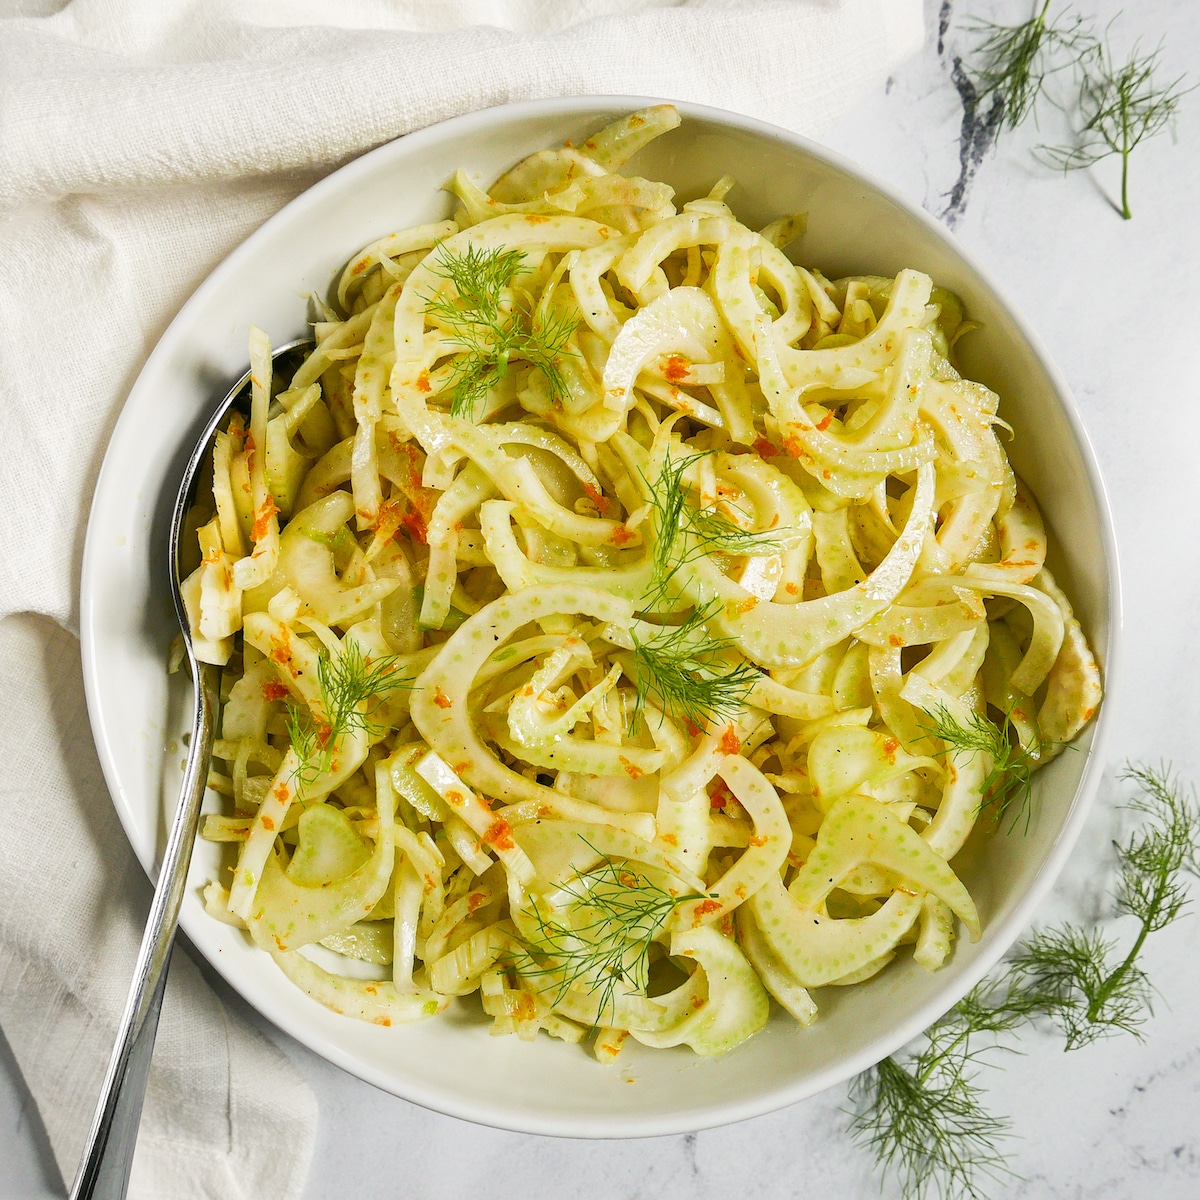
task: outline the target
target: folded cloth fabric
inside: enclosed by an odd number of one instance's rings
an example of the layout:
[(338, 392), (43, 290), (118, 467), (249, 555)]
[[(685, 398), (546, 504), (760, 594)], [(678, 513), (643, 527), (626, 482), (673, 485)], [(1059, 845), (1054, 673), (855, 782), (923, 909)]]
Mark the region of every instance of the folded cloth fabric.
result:
[[(521, 98), (594, 93), (668, 97), (734, 109), (816, 136), (921, 41), (921, 0), (340, 0), (0, 0), (0, 364), (0, 440), (7, 464), (0, 478), (0, 708), (0, 866), (8, 898), (0, 913), (0, 1024), (34, 1097), (66, 1179), (73, 1175), (130, 973), (149, 892), (109, 805), (87, 730), (76, 641), (78, 574), (89, 501), (109, 430), (147, 352), (187, 295), (222, 257), (282, 204), (334, 167), (380, 142), (456, 114)], [(173, 963), (131, 1190), (143, 1197), (288, 1197), (300, 1194), (315, 1137), (315, 1103), (296, 1071), (237, 1014), (226, 1011), (182, 953)]]

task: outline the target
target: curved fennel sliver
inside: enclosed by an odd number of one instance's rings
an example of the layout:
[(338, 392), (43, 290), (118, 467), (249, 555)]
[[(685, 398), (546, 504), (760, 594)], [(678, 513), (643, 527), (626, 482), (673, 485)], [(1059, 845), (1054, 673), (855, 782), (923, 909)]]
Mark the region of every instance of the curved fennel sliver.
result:
[[(762, 311), (754, 292), (758, 276), (765, 275), (775, 286), (783, 302), (783, 312), (772, 324), (772, 334), (781, 344), (790, 345), (805, 335), (812, 324), (813, 306), (804, 283), (804, 273), (777, 248), (760, 235), (739, 225), (722, 240), (712, 275), (714, 293), (724, 319), (744, 356), (753, 360), (755, 340), (755, 320)], [(758, 266), (752, 260), (752, 251), (757, 252)]]
[(1047, 551), (1047, 536), (1044, 522), (1036, 503), (1023, 484), (1017, 479), (1013, 503), (1007, 512), (994, 518), (1000, 542), (1000, 560), (994, 563), (975, 564), (975, 573), (979, 578), (1000, 576), (1018, 584), (1031, 583), (1043, 568)]
[[(847, 796), (831, 808), (813, 852), (788, 889), (774, 876), (748, 900), (748, 908), (767, 946), (797, 984), (806, 988), (866, 978), (885, 963), (896, 943), (921, 915), (924, 894), (934, 894), (962, 919), (974, 941), (981, 929), (973, 901), (948, 864), (929, 842), (888, 812), (884, 805), (862, 797)], [(822, 911), (828, 893), (857, 868), (868, 864), (886, 869), (904, 882), (877, 912), (866, 917), (834, 919)]]
[(522, 551), (512, 530), (512, 515), (517, 506), (510, 500), (489, 500), (480, 505), (480, 527), (490, 558), (507, 587), (513, 592), (536, 585), (567, 584), (574, 586), (581, 585), (607, 591), (633, 602), (639, 601), (649, 589), (653, 564), (646, 554), (629, 565), (613, 567), (563, 567), (535, 562)]
[(932, 283), (929, 277), (917, 271), (905, 269), (897, 276), (886, 310), (875, 329), (859, 341), (849, 346), (822, 350), (803, 350), (780, 346), (779, 361), (791, 388), (810, 388), (818, 386), (841, 388), (854, 388), (872, 381), (890, 366), (896, 353), (899, 339), (903, 331), (923, 324)]
[(560, 584), (523, 590), (491, 602), (457, 629), (415, 683), (410, 708), (411, 719), (428, 743), (442, 755), (468, 783), (489, 796), (506, 800), (553, 798), (555, 792), (505, 767), (480, 737), (468, 705), (469, 692), (474, 677), (497, 646), (523, 626), (544, 616), (580, 614), (626, 626), (633, 620), (633, 605), (627, 600), (592, 589)]
[(826, 429), (828, 414), (816, 424), (797, 399), (778, 378), (779, 366), (772, 356), (777, 345), (767, 337), (762, 340), (764, 351), (759, 360), (764, 393), (780, 412), (785, 398), (793, 410), (793, 420), (779, 424), (784, 449), (835, 494), (852, 499), (864, 499), (890, 474), (906, 471), (935, 456), (934, 439), (917, 425), (929, 379), (932, 348), (928, 330), (908, 328), (899, 333), (899, 351), (881, 381), (882, 398), (871, 417), (860, 427), (851, 422), (840, 434)]
[(712, 619), (722, 633), (735, 639), (742, 654), (765, 667), (803, 666), (871, 620), (892, 603), (911, 577), (927, 532), (934, 496), (934, 471), (928, 462), (918, 470), (915, 496), (909, 518), (888, 556), (866, 579), (854, 587), (832, 595), (789, 605), (759, 602), (727, 578), (708, 560), (689, 561), (682, 570), (689, 595), (700, 605), (718, 599), (723, 606)]
[(735, 739), (739, 747), (761, 725), (761, 715), (748, 707), (743, 707), (729, 725), (703, 734), (690, 754), (660, 777), (656, 816), (659, 842), (670, 845), (673, 851), (694, 870), (703, 873), (714, 844), (710, 800), (706, 788), (728, 756), (731, 739)]
[(1046, 697), (1036, 716), (1043, 741), (1043, 759), (1054, 757), (1093, 717), (1103, 695), (1099, 667), (1067, 598), (1055, 582), (1049, 571), (1043, 568), (1033, 582), (1056, 602), (1064, 618), (1064, 636), (1061, 650), (1047, 677)]
[(1033, 636), (1024, 656), (1010, 677), (1011, 686), (1029, 695), (1033, 694), (1043, 682), (1057, 658), (1064, 636), (1064, 618), (1058, 605), (1051, 596), (1036, 587), (989, 576), (985, 569), (978, 569), (972, 565), (967, 567), (963, 575), (964, 586), (978, 588), (983, 594), (1006, 596), (1016, 600), (1029, 609), (1034, 625)]
[[(727, 211), (717, 215), (686, 208), (683, 212), (668, 217), (643, 232), (615, 264), (617, 278), (644, 305), (648, 305), (669, 286), (659, 268), (664, 259), (676, 250), (708, 244), (718, 244), (729, 236), (733, 215)], [(647, 290), (653, 280), (656, 286)]]
[(503, 434), (493, 434), (487, 425), (478, 427), (449, 415), (421, 410), (418, 403), (410, 399), (398, 403), (402, 417), (410, 423), (428, 452), (454, 447), (468, 457), (507, 500), (520, 506), (549, 530), (559, 536), (582, 545), (623, 547), (636, 546), (641, 540), (640, 535), (621, 522), (605, 518), (583, 515), (566, 508), (553, 498), (526, 458), (508, 456), (503, 447), (507, 440)]
[(383, 500), (375, 432), (383, 413), (382, 408), (394, 353), (394, 310), (401, 293), (401, 284), (393, 284), (379, 302), (367, 332), (355, 374), (352, 402), (357, 427), (354, 437), (351, 465), (352, 490), (355, 501), (358, 529), (371, 529), (377, 524)]
[(723, 382), (711, 385), (725, 424), (735, 442), (748, 446), (755, 439), (749, 401), (734, 348), (710, 296), (700, 288), (678, 287), (664, 293), (626, 321), (613, 344), (603, 372), (604, 407), (624, 413), (632, 406), (634, 385), (643, 368), (659, 357), (673, 353), (685, 355), (691, 362), (726, 364)]
[(568, 735), (534, 744), (517, 742), (505, 727), (504, 718), (496, 714), (485, 714), (484, 725), (490, 737), (502, 750), (513, 754), (534, 765), (574, 774), (609, 776), (627, 775), (636, 778), (656, 772), (662, 767), (666, 756), (662, 750), (610, 745), (602, 742)]
[(569, 278), (583, 318), (592, 331), (609, 343), (614, 342), (622, 327), (621, 322), (614, 313), (608, 296), (601, 287), (600, 278), (613, 267), (616, 262), (633, 243), (634, 237), (630, 236), (606, 241), (594, 247), (580, 251), (569, 269)]
[(360, 279), (384, 258), (392, 259), (414, 251), (429, 249), (445, 238), (459, 232), (455, 222), (446, 220), (427, 224), (390, 234), (368, 245), (346, 265), (338, 282), (338, 300), (343, 309), (347, 309), (347, 299), (355, 281)]
[(717, 773), (753, 820), (754, 832), (748, 847), (737, 861), (706, 889), (706, 898), (681, 904), (676, 910), (671, 923), (674, 929), (683, 931), (703, 925), (711, 925), (741, 903), (772, 877), (777, 877), (791, 845), (792, 832), (776, 790), (752, 763), (739, 755), (725, 755), (717, 766)]
[(448, 1006), (451, 997), (431, 990), (402, 991), (390, 980), (375, 981), (349, 978), (329, 973), (297, 951), (285, 952), (275, 951), (272, 957), (287, 976), (308, 995), (330, 1010), (383, 1026), (410, 1023), (437, 1015)]
[(939, 897), (960, 917), (974, 941), (980, 936), (980, 922), (974, 902), (944, 858), (922, 836), (887, 810), (887, 806), (865, 797), (847, 796), (838, 801), (828, 812), (815, 848), (786, 891), (804, 909), (814, 909), (823, 903), (832, 889), (858, 866), (868, 864), (888, 870), (911, 886)]
[(340, 879), (315, 887), (298, 885), (289, 878), (274, 855), (267, 857), (247, 923), (254, 941), (267, 950), (289, 951), (315, 942), (365, 916), (383, 895), (391, 879), (395, 855), (391, 803), (380, 804), (379, 836), (369, 859), (356, 870)]
[(883, 958), (910, 929), (921, 913), (921, 896), (895, 892), (877, 912), (867, 917), (836, 920), (814, 910), (801, 908), (788, 894), (781, 881), (771, 880), (747, 901), (747, 907), (767, 943), (799, 987), (808, 988), (831, 984)]
[[(940, 804), (931, 822), (919, 835), (947, 862), (961, 849), (979, 816), (983, 786), (989, 765), (980, 753), (960, 749), (949, 752), (950, 763)], [(909, 676), (900, 694), (909, 703), (931, 717), (941, 708), (961, 727), (968, 728), (973, 714), (963, 700), (931, 685), (914, 671)]]
[(697, 1054), (708, 1056), (725, 1052), (765, 1026), (769, 1015), (768, 994), (742, 951), (733, 940), (722, 935), (709, 925), (672, 934), (669, 950), (672, 956), (694, 959), (703, 973), (707, 989), (705, 1000), (676, 1025), (661, 1033), (635, 1029), (630, 1030), (633, 1037), (647, 1045), (658, 1047), (686, 1044)]
[(579, 147), (570, 144), (541, 150), (524, 158), (497, 179), (488, 190), (495, 200), (506, 203), (528, 199), (555, 190), (580, 172), (616, 172), (636, 151), (663, 134), (679, 126), (681, 119), (673, 104), (663, 103), (624, 115), (588, 138)]
[[(244, 921), (248, 921), (253, 911), (258, 888), (280, 829), (291, 805), (296, 801), (301, 785), (302, 765), (294, 749), (289, 748), (273, 778), (253, 821), (239, 856), (230, 890), (229, 910)], [(368, 751), (368, 739), (365, 730), (353, 729), (332, 749), (328, 769), (303, 785), (305, 799), (317, 800), (327, 795), (365, 761)]]
[(309, 607), (314, 615), (325, 624), (339, 624), (350, 618), (366, 613), (395, 589), (396, 581), (389, 579), (377, 579), (355, 586), (345, 586), (337, 577), (330, 543), (354, 515), (354, 501), (348, 492), (337, 491), (317, 500), (293, 516), (280, 534), (278, 554), (273, 572), (261, 585), (244, 593), (243, 609), (247, 615), (266, 609), (269, 599), (284, 586), (290, 586)]
[(743, 905), (736, 911), (736, 926), (743, 951), (770, 995), (794, 1018), (803, 1026), (808, 1027), (817, 1019), (818, 1009), (807, 989), (799, 984), (766, 940), (748, 905)]

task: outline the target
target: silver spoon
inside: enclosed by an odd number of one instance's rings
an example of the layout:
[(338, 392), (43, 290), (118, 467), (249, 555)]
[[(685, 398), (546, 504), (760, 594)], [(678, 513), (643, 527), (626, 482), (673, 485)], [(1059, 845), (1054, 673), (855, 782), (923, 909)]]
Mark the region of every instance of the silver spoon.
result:
[[(186, 465), (174, 507), (170, 530), (169, 558), (171, 591), (195, 690), (191, 738), (179, 799), (170, 827), (167, 842), (132, 981), (77, 1176), (70, 1192), (70, 1200), (122, 1200), (126, 1195), (171, 952), (208, 776), (217, 707), (220, 668), (196, 660), (181, 595), (181, 557), (189, 548), (182, 543), (184, 525), (195, 498), (201, 467), (209, 460), (214, 436), (236, 405), (248, 410), (249, 370), (226, 395), (207, 424)], [(290, 378), (313, 344), (303, 339), (278, 348), (273, 355), (275, 370)]]

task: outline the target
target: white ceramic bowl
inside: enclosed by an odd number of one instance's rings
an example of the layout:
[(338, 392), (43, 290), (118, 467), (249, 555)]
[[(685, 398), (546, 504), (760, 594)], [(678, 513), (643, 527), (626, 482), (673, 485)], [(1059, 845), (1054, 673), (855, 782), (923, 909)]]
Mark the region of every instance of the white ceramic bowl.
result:
[[(168, 681), (163, 667), (174, 628), (167, 586), (166, 526), (182, 460), (213, 402), (246, 364), (248, 325), (260, 324), (278, 345), (304, 332), (307, 292), (325, 293), (335, 273), (362, 246), (387, 232), (448, 215), (451, 200), (440, 188), (460, 165), (486, 183), (532, 150), (590, 134), (616, 116), (654, 101), (610, 96), (519, 103), (457, 118), (378, 148), (327, 178), (280, 211), (221, 264), (181, 310), (142, 370), (114, 432), (97, 488), (84, 558), (82, 624), (85, 679), (97, 747), (117, 809), (139, 859), (152, 875), (178, 789), (188, 692), (182, 680)], [(442, 1112), (514, 1130), (585, 1137), (662, 1135), (744, 1119), (798, 1100), (858, 1073), (911, 1038), (964, 995), (1031, 921), (1075, 841), (1101, 772), (1104, 709), (1075, 752), (1064, 754), (1037, 777), (1035, 818), (1028, 831), (999, 836), (962, 871), (985, 922), (979, 944), (959, 943), (949, 966), (931, 975), (904, 957), (866, 985), (819, 991), (820, 1019), (807, 1031), (777, 1012), (764, 1031), (723, 1058), (699, 1059), (688, 1050), (627, 1049), (616, 1066), (601, 1066), (581, 1049), (540, 1037), (534, 1044), (489, 1036), (488, 1022), (467, 1003), (452, 1007), (441, 1019), (389, 1030), (335, 1015), (303, 996), (243, 934), (204, 915), (198, 893), (217, 860), (214, 847), (198, 845), (181, 922), (196, 947), (251, 1004), (308, 1047), (370, 1083)], [(1094, 459), (1066, 386), (1033, 334), (1003, 300), (986, 272), (929, 216), (833, 154), (795, 135), (734, 114), (680, 103), (684, 124), (640, 153), (626, 169), (672, 183), (683, 200), (704, 192), (725, 172), (739, 181), (728, 199), (743, 220), (757, 227), (785, 212), (808, 211), (808, 231), (795, 249), (799, 260), (832, 276), (918, 268), (960, 295), (982, 328), (960, 344), (964, 372), (1000, 392), (1002, 414), (1017, 431), (1009, 449), (1014, 466), (1033, 488), (1052, 529), (1051, 562), (1103, 664), (1111, 665), (1118, 622), (1118, 584), (1111, 522)]]

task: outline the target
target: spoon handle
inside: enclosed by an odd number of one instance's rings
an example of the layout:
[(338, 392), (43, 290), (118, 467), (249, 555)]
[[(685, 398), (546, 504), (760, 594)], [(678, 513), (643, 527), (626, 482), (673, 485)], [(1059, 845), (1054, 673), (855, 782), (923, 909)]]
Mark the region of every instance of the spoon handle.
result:
[(173, 819), (131, 985), (80, 1166), (70, 1194), (70, 1200), (123, 1200), (126, 1194), (174, 937), (208, 774), (214, 732), (219, 668), (191, 659), (192, 676), (196, 683), (192, 734), (179, 801)]

